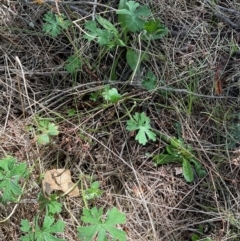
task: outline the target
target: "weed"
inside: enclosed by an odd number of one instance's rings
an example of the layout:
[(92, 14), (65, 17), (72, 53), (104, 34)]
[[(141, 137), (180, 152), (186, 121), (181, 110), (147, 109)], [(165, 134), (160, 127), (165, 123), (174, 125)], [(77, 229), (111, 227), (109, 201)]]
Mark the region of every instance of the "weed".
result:
[(104, 92), (103, 90), (102, 95), (105, 101), (109, 102), (114, 103), (118, 102), (122, 97), (118, 92), (119, 91), (115, 88), (110, 88), (110, 87), (108, 84), (106, 87), (105, 85)]
[(146, 144), (148, 140), (147, 137), (151, 140), (156, 141), (156, 134), (151, 130), (150, 121), (149, 117), (146, 116), (144, 112), (140, 113), (135, 113), (134, 115), (131, 119), (127, 121), (127, 125), (126, 129), (129, 131), (133, 131), (138, 130), (138, 132), (135, 138), (139, 143), (144, 145)]
[[(129, 34), (138, 32), (143, 31), (142, 36), (142, 40), (146, 41), (147, 39), (149, 45), (151, 40), (157, 39), (161, 38), (167, 34), (167, 30), (164, 25), (160, 24), (160, 20), (155, 20), (151, 19), (148, 21), (144, 19), (150, 17), (151, 12), (146, 5), (141, 5), (135, 1), (131, 1), (121, 0), (119, 4), (118, 10), (116, 11), (121, 28), (120, 33), (114, 25), (106, 19), (96, 15), (96, 21), (91, 20), (85, 23), (85, 27), (86, 33), (84, 36), (88, 41), (96, 40), (99, 45), (105, 47), (109, 50), (111, 50), (118, 46), (126, 48), (126, 61), (127, 63), (134, 72), (138, 72), (140, 68), (140, 63), (144, 60), (148, 59), (146, 52), (147, 52), (148, 46), (145, 52), (141, 55), (139, 51), (136, 51), (129, 47), (128, 46)], [(119, 54), (117, 58), (113, 62), (110, 79), (116, 79), (116, 68), (121, 54)], [(101, 28), (97, 27), (101, 24)], [(125, 51), (121, 51), (121, 53), (125, 52)]]
[(168, 143), (170, 144), (166, 146), (166, 151), (163, 153), (154, 156), (153, 159), (156, 166), (170, 163), (174, 162), (181, 163), (182, 165), (183, 171), (183, 175), (186, 181), (188, 182), (192, 182), (194, 178), (194, 174), (191, 163), (193, 165), (197, 175), (202, 178), (206, 175), (206, 172), (202, 167), (201, 163), (195, 158), (195, 154), (191, 146), (186, 145), (182, 139), (173, 137), (169, 138), (162, 136)]
[(103, 191), (99, 189), (99, 182), (96, 181), (92, 183), (90, 188), (86, 189), (83, 193), (84, 197), (86, 200), (90, 200), (98, 198), (103, 194)]
[(36, 216), (32, 225), (28, 220), (21, 220), (21, 229), (24, 233), (28, 233), (26, 235), (21, 237), (21, 241), (40, 241), (44, 240), (53, 241), (65, 241), (65, 239), (56, 238), (51, 234), (63, 232), (64, 230), (65, 224), (63, 221), (59, 220), (55, 223), (54, 224), (55, 220), (54, 218), (49, 216), (45, 216), (42, 226), (43, 227), (39, 226), (39, 216)]
[(82, 65), (81, 60), (79, 56), (75, 54), (76, 55), (73, 55), (69, 57), (68, 56), (67, 63), (65, 66), (65, 68), (70, 74), (74, 74), (75, 73), (80, 69)]
[(8, 156), (0, 160), (0, 191), (1, 189), (3, 191), (2, 195), (0, 199), (1, 203), (5, 204), (10, 201), (16, 201), (19, 196), (23, 193), (22, 188), (19, 183), (21, 178), (26, 178), (28, 174), (27, 167), (25, 163), (21, 163), (17, 164), (16, 159), (10, 156)]
[(37, 143), (40, 144), (44, 145), (49, 143), (50, 141), (50, 136), (57, 136), (59, 134), (58, 127), (53, 123), (46, 119), (42, 119), (44, 120), (38, 120), (37, 124), (37, 128), (36, 133)]
[(157, 78), (152, 71), (148, 71), (146, 76), (143, 80), (142, 83), (141, 83), (144, 88), (149, 91), (154, 90), (157, 86)]
[[(83, 37), (89, 41), (96, 39), (98, 44), (101, 46), (105, 46), (109, 49), (111, 49), (117, 46), (125, 46), (125, 45), (120, 38), (120, 33), (119, 35), (118, 31), (112, 23), (105, 19), (99, 16), (96, 16), (97, 21), (98, 22), (94, 21), (89, 21), (85, 23), (85, 29), (89, 31), (90, 32), (86, 32), (86, 33)], [(102, 28), (98, 28), (97, 26), (97, 22), (102, 26)]]
[(62, 210), (62, 204), (58, 202), (58, 196), (55, 194), (51, 194), (48, 198), (47, 196), (40, 193), (39, 198), (38, 196), (38, 201), (40, 210), (42, 210), (46, 209), (46, 213), (50, 215), (52, 215), (56, 213), (60, 213)]
[(104, 220), (103, 215), (103, 210), (102, 208), (98, 209), (95, 207), (91, 209), (88, 209), (84, 208), (83, 211), (83, 215), (80, 219), (85, 223), (90, 223), (90, 225), (85, 227), (78, 227), (78, 236), (80, 240), (91, 241), (95, 239), (97, 235), (98, 237), (97, 241), (98, 240), (107, 240), (107, 234), (111, 235), (114, 240), (124, 241), (128, 240), (126, 238), (126, 234), (124, 231), (120, 230), (115, 226), (119, 224), (123, 224), (127, 221), (126, 220), (125, 214), (122, 213), (115, 208), (113, 208), (107, 211), (106, 217)]
[(45, 22), (43, 25), (43, 31), (49, 34), (53, 37), (57, 37), (60, 33), (61, 35), (62, 30), (67, 29), (71, 26), (72, 22), (70, 20), (66, 20), (64, 15), (59, 16), (59, 15), (49, 12), (45, 14), (43, 19)]

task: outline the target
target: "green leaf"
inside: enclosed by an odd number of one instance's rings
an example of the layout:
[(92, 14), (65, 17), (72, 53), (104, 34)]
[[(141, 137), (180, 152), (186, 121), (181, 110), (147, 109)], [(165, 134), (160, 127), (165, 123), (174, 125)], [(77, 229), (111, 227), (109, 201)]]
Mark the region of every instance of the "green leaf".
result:
[(48, 134), (52, 136), (55, 136), (59, 134), (58, 127), (59, 126), (57, 126), (53, 123), (49, 123), (47, 131)]
[(146, 40), (148, 39), (153, 40), (160, 39), (168, 34), (168, 31), (166, 27), (160, 23), (160, 20), (156, 20), (152, 19), (148, 21), (146, 21), (144, 26), (144, 30), (146, 30), (146, 34), (142, 36), (142, 39)]
[(146, 5), (140, 6), (140, 4), (134, 1), (126, 1), (128, 2), (121, 1), (121, 7), (119, 3), (119, 8), (122, 8), (116, 11), (116, 13), (120, 15), (125, 15), (123, 16), (125, 17), (120, 19), (120, 23), (129, 30), (130, 30), (133, 32), (135, 32), (143, 30), (143, 27), (145, 23), (145, 21), (143, 18), (143, 17), (147, 17), (151, 15), (151, 12)]
[(102, 27), (110, 32), (111, 32), (115, 35), (117, 36), (118, 35), (118, 31), (113, 24), (106, 19), (101, 17), (102, 16), (97, 15), (96, 18), (98, 22)]
[(168, 153), (169, 154), (170, 154), (176, 157), (179, 157), (179, 153), (178, 152), (179, 150), (175, 147), (171, 145), (167, 145), (169, 146), (166, 146), (166, 150)]
[(45, 208), (49, 211), (47, 212), (52, 215), (52, 214), (59, 213), (62, 211), (62, 204), (57, 201), (57, 196), (56, 194), (52, 194), (48, 197), (45, 197), (41, 192), (38, 199), (40, 210), (44, 210)]
[(77, 72), (81, 67), (82, 65), (81, 60), (79, 56), (75, 54), (76, 55), (73, 55), (69, 57), (68, 56), (67, 63), (65, 66), (65, 69), (70, 73), (72, 74)]
[(127, 51), (126, 55), (126, 59), (128, 64), (132, 70), (132, 72), (133, 70), (134, 72), (137, 67), (136, 73), (139, 73), (140, 72), (140, 68), (141, 58), (139, 58), (139, 52), (138, 54), (135, 50), (134, 52), (133, 50), (128, 48)]
[(60, 233), (64, 231), (65, 224), (62, 220), (57, 221), (54, 225), (55, 220), (54, 218), (49, 216), (45, 216), (42, 228), (38, 226), (38, 217), (35, 217), (35, 221), (33, 225), (31, 227), (27, 220), (22, 220), (21, 225), (23, 226), (20, 228), (23, 232), (27, 233), (26, 235), (21, 237), (21, 241), (66, 241), (65, 239), (61, 239), (54, 236), (52, 235), (55, 233)]
[(154, 160), (155, 165), (159, 165), (168, 164), (174, 162), (181, 163), (181, 159), (180, 158), (173, 155), (167, 154), (157, 154), (159, 155), (155, 155), (153, 158), (153, 162)]
[(20, 230), (24, 232), (29, 232), (31, 230), (31, 226), (28, 220), (26, 218), (25, 220), (21, 220), (21, 226)]
[(49, 143), (50, 141), (50, 139), (48, 134), (39, 134), (41, 135), (37, 135), (37, 143), (41, 145), (44, 145)]
[(105, 46), (110, 49), (118, 45), (121, 46), (125, 46), (125, 45), (121, 39), (120, 41), (120, 37), (119, 34), (117, 30), (113, 24), (107, 20), (99, 16), (95, 17), (99, 23), (104, 29), (98, 28), (97, 26), (97, 22), (92, 20), (85, 23), (85, 30), (89, 30), (82, 36), (89, 41), (96, 39), (97, 43), (99, 43), (99, 45)]
[[(124, 14), (118, 14), (118, 21), (120, 24), (122, 29), (125, 29), (126, 25), (126, 21), (125, 16)], [(127, 8), (126, 4), (127, 0), (121, 0), (119, 1), (118, 10), (121, 10)]]
[(198, 177), (202, 178), (206, 176), (207, 173), (203, 168), (200, 162), (197, 160), (193, 158), (189, 159), (189, 161), (194, 164), (194, 167)]
[(106, 86), (105, 87), (105, 88), (102, 94), (103, 98), (107, 101), (109, 101), (113, 103), (115, 103), (119, 101), (122, 97), (118, 92), (119, 91), (115, 88), (110, 88), (110, 86), (108, 85)]
[(143, 80), (142, 83), (141, 83), (144, 88), (149, 91), (154, 90), (157, 86), (157, 78), (152, 71), (148, 71), (146, 76)]
[(50, 141), (50, 137), (48, 136), (55, 136), (59, 134), (58, 128), (55, 124), (50, 122), (47, 120), (42, 120), (38, 122), (37, 135), (36, 134), (37, 139), (37, 143), (40, 144), (44, 145), (49, 143)]
[(5, 204), (9, 201), (16, 201), (17, 197), (22, 194), (22, 189), (19, 183), (20, 178), (22, 178), (26, 177), (28, 173), (27, 171), (27, 167), (25, 163), (16, 164), (16, 159), (10, 156), (8, 156), (0, 160), (0, 189), (2, 192), (1, 201), (4, 205)]
[(69, 109), (67, 112), (68, 117), (71, 117), (75, 115), (76, 114), (76, 110), (74, 109)]
[(72, 24), (70, 20), (65, 20), (66, 17), (63, 15), (59, 16), (59, 15), (49, 12), (45, 14), (43, 19), (46, 23), (43, 24), (43, 31), (44, 31), (49, 34), (53, 37), (57, 37), (61, 33), (63, 29), (66, 29), (72, 25), (70, 24)]
[(136, 112), (132, 119), (128, 120), (126, 129), (129, 131), (139, 130), (135, 138), (139, 143), (144, 145), (148, 142), (147, 137), (151, 140), (156, 141), (156, 135), (151, 129), (149, 116), (148, 118), (143, 111), (141, 114)]
[(182, 168), (183, 166), (183, 173), (184, 177), (187, 182), (192, 182), (194, 177), (192, 168), (188, 160), (187, 159), (183, 159)]
[(99, 182), (94, 182), (92, 183), (90, 188), (84, 191), (84, 195), (86, 200), (90, 200), (93, 199), (98, 198), (102, 195), (103, 191), (99, 189)]
[(97, 240), (100, 241), (106, 241), (107, 239), (107, 234), (111, 236), (114, 240), (124, 241), (128, 240), (126, 238), (126, 234), (124, 231), (120, 230), (115, 226), (119, 224), (123, 224), (127, 221), (126, 220), (125, 214), (124, 214), (120, 212), (115, 208), (112, 209), (107, 212), (107, 215), (105, 221), (102, 216), (103, 211), (101, 207), (98, 211), (98, 209), (95, 207), (91, 209), (84, 209), (82, 218), (81, 218), (84, 223), (90, 223), (90, 225), (85, 227), (78, 227), (78, 236), (80, 240), (88, 241), (92, 241), (94, 237), (98, 236)]
[(194, 233), (191, 237), (191, 241), (196, 241), (200, 240), (200, 239), (199, 235), (195, 234)]

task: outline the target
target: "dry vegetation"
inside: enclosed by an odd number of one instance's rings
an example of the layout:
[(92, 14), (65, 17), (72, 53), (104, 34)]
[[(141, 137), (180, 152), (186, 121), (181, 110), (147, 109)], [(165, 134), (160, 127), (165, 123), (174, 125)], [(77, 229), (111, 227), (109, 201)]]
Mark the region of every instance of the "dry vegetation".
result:
[[(239, 144), (240, 140), (239, 92), (240, 80), (239, 64), (240, 4), (235, 1), (190, 1), (173, 0), (137, 1), (149, 6), (156, 18), (160, 18), (169, 30), (169, 35), (152, 43), (148, 50), (149, 60), (142, 64), (141, 74), (135, 76), (131, 84), (131, 72), (123, 59), (119, 61), (117, 69), (118, 81), (108, 81), (112, 62), (118, 52), (105, 52), (94, 42), (89, 43), (82, 38), (84, 22), (92, 18), (92, 14), (99, 14), (114, 23), (116, 14), (106, 6), (117, 9), (118, 1), (100, 0), (96, 6), (80, 1), (58, 1), (59, 11), (76, 23), (71, 29), (55, 38), (49, 36), (42, 31), (43, 17), (47, 11), (57, 12), (55, 1), (45, 1), (41, 4), (31, 1), (13, 1), (0, 3), (0, 157), (10, 154), (20, 162), (26, 162), (32, 171), (19, 205), (6, 222), (0, 224), (0, 240), (19, 240), (22, 234), (19, 227), (21, 219), (31, 220), (38, 212), (36, 195), (42, 191), (41, 179), (46, 171), (53, 168), (67, 168), (71, 170), (73, 180), (77, 181), (80, 174), (90, 175), (99, 181), (104, 194), (90, 205), (106, 209), (114, 206), (127, 215), (127, 223), (121, 227), (127, 232), (128, 240), (191, 240), (191, 235), (197, 232), (200, 223), (205, 228), (201, 238), (208, 237), (215, 241), (232, 240), (240, 240), (240, 198), (239, 194), (240, 170)], [(130, 110), (135, 102), (138, 104), (133, 111), (147, 113), (154, 128), (169, 136), (177, 136), (175, 124), (180, 124), (184, 141), (193, 147), (199, 160), (207, 171), (207, 176), (202, 179), (195, 178), (194, 183), (187, 183), (178, 172), (180, 167), (177, 163), (155, 167), (152, 161), (151, 155), (161, 153), (167, 144), (158, 138), (156, 142), (149, 142), (144, 146), (138, 144), (134, 139), (134, 133), (126, 132), (126, 122), (128, 118), (125, 107)], [(80, 218), (84, 204), (81, 197), (73, 198), (66, 196), (61, 199), (63, 210), (56, 218), (66, 222), (65, 232), (60, 237), (69, 240), (77, 240), (76, 227), (81, 224)], [(42, 146), (37, 144), (33, 132), (29, 132), (27, 127), (36, 124), (35, 120), (36, 116), (50, 118), (59, 128), (60, 133), (47, 145)], [(89, 99), (91, 93), (101, 89), (107, 82), (122, 94), (127, 93), (128, 98), (124, 99), (124, 107), (120, 104), (104, 106), (101, 99), (95, 102)], [(64, 67), (67, 58), (77, 49), (82, 61), (82, 67), (77, 74), (69, 74)], [(141, 87), (141, 83), (148, 70), (152, 71), (159, 81), (158, 86), (154, 91), (150, 92)], [(0, 220), (6, 218), (13, 210), (16, 204), (10, 203), (0, 207)], [(146, 47), (133, 37), (130, 44), (137, 49)], [(76, 110), (73, 116), (67, 115), (70, 109)]]

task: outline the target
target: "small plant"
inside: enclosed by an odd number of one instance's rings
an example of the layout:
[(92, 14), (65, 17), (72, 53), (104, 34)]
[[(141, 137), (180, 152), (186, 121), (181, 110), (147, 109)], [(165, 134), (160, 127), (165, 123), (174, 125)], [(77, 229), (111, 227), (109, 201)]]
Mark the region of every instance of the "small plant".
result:
[[(151, 40), (159, 39), (166, 35), (167, 31), (166, 27), (160, 24), (160, 20), (155, 20), (151, 19), (147, 21), (146, 18), (151, 17), (151, 12), (146, 5), (141, 5), (134, 1), (120, 0), (118, 9), (116, 12), (118, 15), (118, 20), (121, 27), (121, 31), (118, 31), (116, 27), (110, 22), (106, 19), (96, 15), (96, 21), (89, 21), (85, 23), (85, 33), (84, 38), (89, 41), (96, 40), (99, 45), (111, 50), (117, 47), (123, 47), (127, 50), (125, 51), (120, 50), (120, 54), (118, 56), (114, 61), (112, 67), (110, 79), (116, 79), (116, 68), (120, 57), (122, 53), (126, 53), (126, 62), (134, 72), (139, 72), (141, 62), (148, 59), (148, 55), (146, 53), (149, 46)], [(148, 41), (148, 46), (146, 47), (146, 51), (142, 54), (138, 51), (132, 49), (129, 45), (129, 38), (130, 33), (136, 34), (134, 33), (143, 31), (141, 35), (143, 41)], [(99, 24), (101, 27), (100, 29), (98, 26)]]
[(111, 88), (109, 87), (111, 86), (107, 85), (102, 93), (102, 95), (105, 101), (109, 102), (114, 103), (118, 102), (122, 97), (123, 96), (119, 94), (117, 89), (115, 88)]
[(5, 204), (10, 201), (17, 201), (17, 197), (19, 197), (22, 193), (22, 188), (19, 183), (21, 178), (25, 178), (28, 174), (27, 169), (27, 167), (25, 163), (21, 163), (17, 164), (16, 159), (10, 156), (8, 156), (0, 160), (0, 190), (2, 190), (2, 195), (0, 199), (1, 203)]
[(64, 231), (65, 224), (63, 221), (59, 220), (55, 223), (54, 224), (55, 220), (54, 218), (49, 216), (45, 216), (42, 226), (43, 227), (39, 226), (39, 216), (36, 216), (32, 225), (28, 220), (21, 220), (21, 226), (20, 230), (25, 233), (27, 233), (26, 235), (21, 237), (21, 241), (45, 241), (43, 240), (52, 241), (66, 241), (65, 239), (61, 239), (54, 236), (53, 235), (53, 234), (58, 233), (60, 233)]
[[(151, 126), (150, 125), (150, 121), (149, 117), (146, 116), (144, 112), (140, 113), (135, 112), (134, 117), (127, 121), (127, 125), (126, 129), (129, 131), (134, 131), (138, 130), (138, 132), (135, 138), (140, 144), (145, 145), (149, 139), (155, 141), (156, 141), (156, 135), (152, 130)], [(148, 139), (147, 138), (148, 136)]]
[(89, 188), (85, 190), (84, 190), (83, 194), (85, 199), (88, 200), (90, 200), (98, 198), (102, 195), (103, 191), (99, 189), (99, 182), (96, 181), (92, 183), (90, 188)]
[(124, 30), (125, 31), (130, 31), (135, 32), (143, 30), (146, 21), (142, 18), (145, 17), (149, 17), (151, 14), (151, 12), (146, 5), (139, 6), (141, 5), (135, 1), (131, 1), (121, 0), (119, 4), (119, 8), (116, 13), (122, 16), (119, 17), (119, 18), (121, 26)]
[(40, 193), (38, 200), (40, 210), (42, 210), (46, 209), (46, 213), (50, 215), (52, 215), (56, 213), (60, 213), (62, 210), (62, 204), (58, 202), (58, 196), (56, 194), (52, 194), (48, 197)]
[[(118, 31), (112, 23), (105, 19), (99, 16), (96, 16), (97, 22), (92, 20), (85, 23), (85, 29), (89, 31), (88, 32), (82, 36), (89, 41), (96, 39), (98, 44), (102, 46), (106, 46), (109, 50), (117, 46), (125, 46), (124, 42), (121, 40)], [(97, 23), (101, 25), (102, 29), (97, 27)]]
[(67, 112), (68, 117), (71, 117), (76, 115), (76, 110), (71, 108), (72, 109), (68, 109)]
[(80, 240), (89, 241), (95, 240), (98, 236), (97, 240), (100, 241), (113, 240), (106, 238), (110, 235), (114, 240), (124, 241), (128, 240), (126, 238), (126, 234), (124, 231), (117, 228), (116, 225), (123, 224), (127, 221), (126, 220), (125, 214), (122, 213), (115, 208), (113, 208), (107, 211), (106, 218), (103, 218), (103, 210), (101, 207), (99, 210), (95, 207), (91, 209), (84, 208), (83, 211), (83, 215), (81, 219), (85, 224), (90, 223), (90, 225), (85, 227), (78, 227), (78, 236)]
[(184, 177), (187, 182), (192, 182), (194, 178), (194, 174), (193, 169), (191, 164), (193, 164), (195, 170), (197, 175), (202, 178), (206, 175), (206, 172), (202, 167), (201, 163), (197, 160), (195, 159), (193, 150), (190, 146), (186, 145), (182, 139), (173, 137), (170, 138), (162, 137), (170, 143), (166, 147), (166, 151), (163, 153), (154, 156), (153, 159), (156, 166), (170, 163), (175, 162), (180, 163), (182, 164), (183, 174)]
[(46, 22), (43, 25), (43, 31), (49, 34), (53, 37), (57, 37), (58, 35), (62, 33), (62, 30), (67, 29), (71, 26), (72, 22), (70, 20), (66, 20), (66, 18), (64, 15), (60, 15), (60, 16), (56, 14), (50, 13), (52, 12), (47, 12), (44, 16), (43, 20)]
[(73, 55), (69, 57), (68, 56), (67, 62), (65, 66), (65, 68), (70, 74), (74, 74), (75, 73), (80, 69), (82, 65), (81, 60), (79, 56), (75, 54), (76, 55)]
[(38, 124), (36, 133), (37, 143), (40, 144), (44, 145), (49, 143), (50, 141), (50, 136), (57, 136), (59, 133), (58, 128), (55, 124), (50, 122), (49, 120), (43, 119), (44, 120), (39, 120), (37, 124)]
[(157, 78), (152, 71), (148, 71), (146, 76), (143, 80), (142, 83), (141, 83), (144, 88), (149, 91), (154, 90), (157, 86)]

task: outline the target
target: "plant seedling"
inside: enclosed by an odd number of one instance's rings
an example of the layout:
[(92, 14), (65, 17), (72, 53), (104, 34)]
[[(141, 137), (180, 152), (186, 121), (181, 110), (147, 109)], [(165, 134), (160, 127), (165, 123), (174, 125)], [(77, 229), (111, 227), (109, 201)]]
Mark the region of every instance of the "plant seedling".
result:
[[(117, 46), (125, 46), (124, 42), (121, 40), (118, 31), (112, 23), (105, 19), (99, 16), (96, 16), (97, 22), (96, 21), (89, 21), (85, 23), (85, 29), (89, 31), (88, 32), (82, 36), (89, 41), (96, 39), (97, 43), (101, 46), (105, 46), (109, 49), (111, 49)], [(103, 28), (98, 28), (96, 23), (100, 24)]]
[(46, 22), (43, 25), (43, 31), (49, 34), (53, 37), (57, 37), (60, 33), (61, 35), (62, 30), (67, 29), (71, 26), (72, 22), (70, 20), (66, 20), (66, 17), (63, 15), (60, 16), (56, 14), (50, 13), (52, 12), (47, 12), (44, 16), (43, 20)]
[(5, 204), (9, 201), (16, 201), (18, 196), (22, 194), (22, 189), (20, 185), (19, 184), (20, 178), (24, 178), (26, 177), (28, 173), (26, 164), (24, 163), (16, 164), (16, 159), (10, 156), (8, 156), (0, 160), (0, 188), (3, 192), (1, 198), (0, 197), (1, 203)]
[(49, 143), (50, 141), (50, 136), (57, 136), (59, 134), (58, 127), (53, 123), (49, 122), (49, 120), (40, 120), (38, 123), (37, 131), (36, 133), (37, 143), (40, 144), (44, 145)]
[(65, 66), (65, 68), (70, 74), (74, 74), (75, 73), (80, 69), (82, 65), (81, 60), (79, 56), (75, 54), (76, 55), (73, 55), (69, 57), (68, 56), (67, 63)]
[(109, 87), (111, 86), (107, 85), (102, 93), (102, 95), (105, 101), (109, 102), (114, 103), (118, 102), (122, 97), (123, 96), (119, 94), (117, 89), (115, 88), (111, 88)]
[(148, 71), (146, 76), (143, 80), (141, 84), (142, 84), (142, 85), (146, 90), (150, 91), (155, 89), (157, 85), (157, 78), (152, 71)]
[(98, 198), (102, 195), (103, 191), (99, 189), (99, 182), (95, 181), (97, 182), (93, 182), (91, 185), (91, 187), (83, 191), (83, 194), (86, 200), (90, 200)]
[(140, 4), (134, 1), (131, 1), (121, 0), (119, 4), (119, 8), (116, 13), (123, 16), (119, 17), (119, 21), (123, 29), (127, 29), (127, 31), (131, 30), (129, 31), (135, 32), (143, 30), (143, 27), (145, 23), (145, 21), (143, 18), (143, 17), (147, 17), (151, 15), (151, 11), (148, 9), (147, 5), (144, 5), (140, 6)]
[(153, 40), (160, 39), (165, 36), (166, 36), (168, 32), (167, 27), (160, 23), (160, 20), (156, 20), (152, 19), (146, 22), (145, 21), (144, 27), (145, 33), (142, 37), (143, 40)]
[(40, 210), (44, 210), (46, 207), (46, 213), (52, 215), (56, 213), (60, 213), (62, 209), (62, 204), (57, 201), (58, 199), (57, 195), (56, 194), (52, 194), (48, 197), (47, 197), (41, 193), (40, 194), (38, 199), (39, 205)]
[(83, 214), (81, 218), (81, 220), (85, 223), (90, 223), (90, 225), (85, 227), (78, 227), (78, 236), (80, 240), (89, 241), (95, 240), (96, 236), (98, 241), (102, 241), (113, 240), (107, 238), (110, 235), (113, 239), (114, 240), (124, 241), (128, 240), (126, 238), (126, 234), (124, 231), (117, 228), (116, 225), (120, 224), (124, 224), (126, 221), (126, 216), (115, 208), (115, 207), (107, 211), (106, 218), (103, 218), (103, 210), (101, 207), (99, 210), (95, 207), (91, 209), (84, 208), (83, 210)]
[(194, 158), (194, 153), (191, 147), (186, 145), (185, 145), (183, 140), (179, 138), (179, 139), (173, 137), (171, 138), (167, 138), (169, 143), (170, 144), (166, 146), (166, 152), (156, 155), (153, 158), (155, 165), (161, 165), (170, 163), (174, 162), (181, 163), (182, 165), (183, 171), (183, 175), (186, 181), (188, 182), (192, 182), (194, 178), (194, 174), (193, 169), (191, 164), (193, 164), (197, 175), (202, 178), (206, 175), (206, 172), (202, 167), (201, 163)]
[[(156, 135), (152, 130), (150, 124), (150, 118), (146, 116), (144, 112), (140, 113), (135, 112), (134, 117), (127, 121), (127, 125), (126, 129), (129, 131), (133, 131), (138, 130), (138, 132), (135, 138), (140, 144), (145, 145), (149, 139), (155, 141), (156, 141)], [(147, 138), (148, 136), (148, 139)]]
[(63, 221), (59, 220), (55, 223), (54, 224), (55, 220), (54, 218), (49, 216), (45, 216), (42, 226), (41, 228), (38, 223), (39, 216), (36, 216), (32, 225), (28, 220), (21, 220), (21, 226), (20, 230), (28, 234), (25, 234), (27, 235), (20, 237), (21, 241), (45, 241), (43, 240), (52, 241), (66, 241), (65, 239), (61, 239), (54, 236), (52, 235), (55, 233), (59, 233), (64, 231), (65, 224)]

